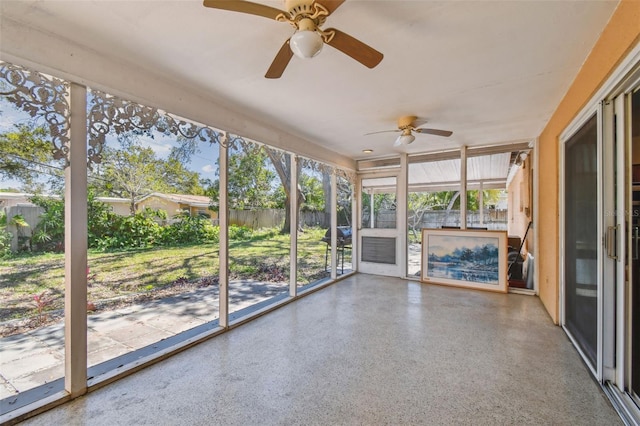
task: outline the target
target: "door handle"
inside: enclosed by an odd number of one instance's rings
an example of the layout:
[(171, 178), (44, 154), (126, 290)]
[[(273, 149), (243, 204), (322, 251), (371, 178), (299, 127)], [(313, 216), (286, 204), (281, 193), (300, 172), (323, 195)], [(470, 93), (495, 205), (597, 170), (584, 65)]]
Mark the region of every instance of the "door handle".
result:
[(633, 226), (632, 237), (632, 257), (633, 261), (638, 259), (639, 251), (640, 229), (640, 226)]

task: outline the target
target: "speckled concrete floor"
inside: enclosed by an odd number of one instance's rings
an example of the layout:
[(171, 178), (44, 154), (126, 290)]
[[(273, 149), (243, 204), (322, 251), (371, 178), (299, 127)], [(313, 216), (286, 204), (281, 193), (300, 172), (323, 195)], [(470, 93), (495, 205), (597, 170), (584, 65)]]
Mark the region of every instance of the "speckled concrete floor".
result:
[(505, 295), (423, 284), (396, 279), (365, 275), (356, 275), (97, 391), (24, 422), (30, 425), (233, 425), (434, 424), (493, 425), (499, 424), (608, 425), (622, 423), (561, 329), (553, 325), (537, 297), (511, 294)]

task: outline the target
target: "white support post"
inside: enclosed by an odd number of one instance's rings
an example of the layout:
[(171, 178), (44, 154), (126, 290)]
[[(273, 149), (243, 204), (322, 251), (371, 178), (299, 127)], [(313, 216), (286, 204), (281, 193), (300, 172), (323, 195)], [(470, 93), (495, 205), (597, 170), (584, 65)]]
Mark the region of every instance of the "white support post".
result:
[(361, 191), (359, 185), (360, 179), (355, 179), (351, 186), (352, 190), (351, 194), (352, 218), (351, 222), (352, 226), (352, 245), (351, 256), (352, 270), (357, 272), (358, 268), (359, 232), (361, 228), (361, 217), (360, 213), (361, 197)]
[(396, 190), (397, 196), (397, 220), (398, 240), (397, 255), (399, 270), (399, 277), (407, 277), (408, 255), (408, 245), (407, 241), (408, 225), (408, 154), (402, 153), (400, 159), (400, 173), (398, 177)]
[(460, 193), (459, 197), (460, 203), (460, 229), (465, 230), (467, 227), (467, 151), (467, 147), (462, 145), (461, 150), (460, 179)]
[[(330, 195), (331, 203), (331, 278), (336, 280), (337, 276), (337, 207), (337, 178), (334, 170), (331, 175), (331, 197)], [(342, 249), (342, 256), (344, 256), (344, 246)]]
[(479, 216), (480, 226), (483, 227), (484, 225), (484, 202), (483, 187), (483, 183), (484, 182), (480, 181), (479, 190)]
[(87, 146), (86, 87), (71, 82), (70, 89), (70, 128), (69, 165), (65, 170), (65, 389), (73, 398), (85, 394), (87, 390), (87, 252), (88, 244), (87, 199)]
[(227, 187), (228, 177), (228, 149), (227, 145), (229, 141), (228, 135), (225, 133), (219, 146), (219, 326), (225, 328), (229, 326), (229, 261), (228, 238), (228, 218), (229, 214), (228, 207)]
[(289, 197), (290, 201), (290, 267), (290, 276), (289, 295), (294, 298), (297, 294), (297, 247), (298, 211), (297, 207), (298, 203), (298, 159), (296, 155), (290, 154), (290, 193)]
[(370, 228), (375, 228), (375, 220), (374, 201), (374, 192), (373, 189), (370, 195)]

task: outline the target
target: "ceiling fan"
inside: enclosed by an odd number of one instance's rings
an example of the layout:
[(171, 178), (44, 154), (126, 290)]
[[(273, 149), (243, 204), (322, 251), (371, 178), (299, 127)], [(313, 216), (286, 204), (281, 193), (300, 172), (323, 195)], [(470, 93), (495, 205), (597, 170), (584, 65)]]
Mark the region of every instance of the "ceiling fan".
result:
[(204, 0), (203, 5), (207, 7), (251, 14), (261, 16), (281, 22), (287, 22), (295, 28), (295, 32), (281, 47), (265, 76), (272, 79), (280, 78), (294, 54), (302, 58), (310, 58), (317, 55), (325, 43), (341, 51), (369, 68), (375, 67), (383, 58), (382, 54), (369, 46), (341, 31), (333, 28), (324, 30), (320, 28), (328, 17), (346, 0), (284, 0), (286, 11), (281, 10), (261, 4), (242, 0)]
[(395, 147), (411, 144), (415, 139), (414, 133), (428, 134), (446, 137), (450, 137), (453, 133), (452, 131), (424, 128), (418, 127), (426, 123), (426, 120), (418, 120), (418, 117), (414, 116), (403, 116), (398, 119), (398, 129), (374, 132), (365, 134), (368, 135), (389, 132), (401, 132), (394, 144)]

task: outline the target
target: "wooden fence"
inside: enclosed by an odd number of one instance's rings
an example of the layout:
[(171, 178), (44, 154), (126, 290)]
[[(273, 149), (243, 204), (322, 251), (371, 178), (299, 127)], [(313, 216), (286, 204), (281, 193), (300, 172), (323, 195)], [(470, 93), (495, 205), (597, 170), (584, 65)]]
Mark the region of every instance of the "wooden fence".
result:
[[(409, 228), (419, 229), (424, 228), (460, 227), (460, 210), (451, 210), (447, 211), (439, 210), (425, 212), (421, 219), (417, 223), (413, 212), (409, 212), (408, 224)], [(491, 230), (498, 229), (507, 229), (508, 219), (508, 210), (484, 209), (483, 224), (480, 223), (480, 213), (477, 211), (471, 211), (467, 213), (467, 227), (485, 227)], [(395, 228), (396, 224), (396, 211), (381, 210), (375, 213), (375, 224), (376, 228)], [(368, 223), (368, 217), (364, 216), (364, 222)]]
[[(244, 226), (254, 229), (265, 228), (280, 227), (284, 224), (285, 216), (285, 209), (262, 209), (260, 210), (229, 210), (229, 223), (233, 225)], [(304, 227), (314, 227), (329, 228), (330, 224), (330, 217), (323, 212), (312, 212), (302, 211), (299, 218), (300, 224)]]

